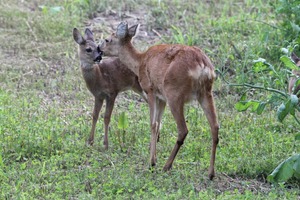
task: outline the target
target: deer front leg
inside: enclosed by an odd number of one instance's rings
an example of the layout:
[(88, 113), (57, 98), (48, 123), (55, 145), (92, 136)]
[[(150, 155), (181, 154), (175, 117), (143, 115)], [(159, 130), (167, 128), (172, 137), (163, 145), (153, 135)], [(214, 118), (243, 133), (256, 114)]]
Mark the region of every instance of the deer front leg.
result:
[(103, 103), (103, 99), (100, 99), (95, 97), (94, 107), (93, 111), (92, 120), (92, 127), (89, 138), (87, 142), (88, 145), (93, 145), (94, 141), (94, 136), (96, 125), (99, 115), (99, 113), (102, 107)]
[(108, 148), (108, 135), (109, 125), (115, 101), (117, 94), (116, 96), (115, 94), (111, 96), (106, 98), (106, 108), (104, 118), (105, 132), (104, 136), (104, 140), (103, 144), (105, 149), (107, 150)]

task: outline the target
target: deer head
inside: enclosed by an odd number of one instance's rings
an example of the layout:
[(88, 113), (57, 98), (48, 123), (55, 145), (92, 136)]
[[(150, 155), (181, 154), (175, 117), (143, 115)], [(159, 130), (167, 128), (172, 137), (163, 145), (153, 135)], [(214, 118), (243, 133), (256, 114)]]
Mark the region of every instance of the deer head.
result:
[(129, 41), (130, 42), (134, 36), (138, 34), (139, 26), (139, 24), (131, 26), (132, 27), (128, 28), (128, 24), (126, 22), (122, 22), (118, 25), (116, 33), (112, 33), (110, 37), (106, 39), (99, 44), (99, 48), (103, 51), (105, 56), (120, 56), (118, 51), (121, 44)]
[(78, 54), (79, 52), (80, 61), (83, 66), (91, 66), (93, 63), (90, 62), (100, 62), (102, 59), (103, 51), (101, 51), (101, 46), (97, 45), (94, 40), (93, 34), (90, 29), (86, 28), (84, 36), (81, 35), (77, 28), (74, 28), (73, 31), (73, 36), (74, 40), (79, 44)]

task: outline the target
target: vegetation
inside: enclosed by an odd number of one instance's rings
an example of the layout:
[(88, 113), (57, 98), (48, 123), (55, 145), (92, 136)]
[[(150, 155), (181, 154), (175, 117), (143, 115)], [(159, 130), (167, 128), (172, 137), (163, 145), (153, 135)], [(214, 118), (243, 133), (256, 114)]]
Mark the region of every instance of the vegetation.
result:
[[(299, 125), (295, 119), (299, 117), (299, 112), (295, 112), (294, 118), (291, 112), (284, 116), (284, 120), (278, 121), (277, 112), (280, 105), (289, 101), (290, 96), (258, 109), (261, 102), (269, 102), (275, 91), (257, 89), (252, 87), (235, 87), (231, 84), (257, 86), (287, 93), (287, 81), (290, 75), (290, 70), (279, 58), (284, 55), (282, 48), (294, 49), (299, 53), (299, 40), (299, 0), (283, 1), (233, 1), (181, 1), (133, 0), (113, 1), (78, 0), (74, 1), (40, 0), (33, 2), (12, 0), (0, 3), (0, 117), (0, 199), (187, 199), (297, 199), (300, 195), (299, 179), (295, 177), (273, 184), (266, 179), (270, 173), (289, 156), (293, 162), (299, 154), (299, 129)], [(93, 29), (97, 38), (108, 35), (121, 19), (142, 24), (140, 36), (136, 38), (136, 45), (142, 49), (158, 42), (181, 43), (199, 46), (209, 55), (215, 65), (219, 75), (214, 88), (218, 115), (221, 125), (219, 146), (217, 150), (216, 167), (216, 177), (212, 182), (207, 179), (211, 142), (209, 126), (199, 105), (192, 103), (186, 107), (186, 112), (189, 134), (174, 163), (173, 169), (166, 173), (161, 170), (176, 140), (176, 126), (168, 108), (164, 116), (158, 149), (158, 163), (155, 170), (150, 171), (148, 164), (150, 135), (148, 105), (132, 92), (123, 93), (117, 100), (111, 122), (109, 138), (110, 146), (107, 152), (102, 148), (103, 132), (102, 123), (98, 121), (94, 146), (90, 147), (85, 144), (91, 127), (91, 115), (93, 103), (93, 97), (87, 90), (81, 75), (76, 47), (71, 34), (74, 27), (81, 29), (88, 26)], [(257, 108), (238, 113), (235, 105), (241, 100), (259, 103)], [(274, 71), (267, 67), (272, 66)], [(266, 62), (261, 62), (263, 57)]]

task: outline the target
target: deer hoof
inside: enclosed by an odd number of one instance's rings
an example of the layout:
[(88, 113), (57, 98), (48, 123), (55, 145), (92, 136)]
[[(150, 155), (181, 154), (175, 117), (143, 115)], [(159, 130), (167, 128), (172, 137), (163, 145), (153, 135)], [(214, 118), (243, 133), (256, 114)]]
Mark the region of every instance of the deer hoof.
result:
[(168, 166), (166, 164), (163, 168), (163, 171), (166, 172), (171, 170), (172, 166)]
[(213, 180), (213, 179), (215, 176), (214, 172), (213, 174), (209, 174), (209, 179), (212, 180)]
[(87, 143), (87, 145), (93, 146), (94, 142), (94, 140), (92, 139), (88, 139), (86, 143)]

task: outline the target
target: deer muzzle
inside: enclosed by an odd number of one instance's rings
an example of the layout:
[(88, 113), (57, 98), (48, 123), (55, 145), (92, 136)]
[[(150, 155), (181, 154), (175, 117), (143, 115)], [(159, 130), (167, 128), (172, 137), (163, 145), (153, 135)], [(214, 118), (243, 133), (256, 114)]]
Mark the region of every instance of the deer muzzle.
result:
[(94, 61), (95, 62), (99, 63), (102, 59), (103, 51), (100, 50), (99, 49), (94, 57), (95, 58)]

